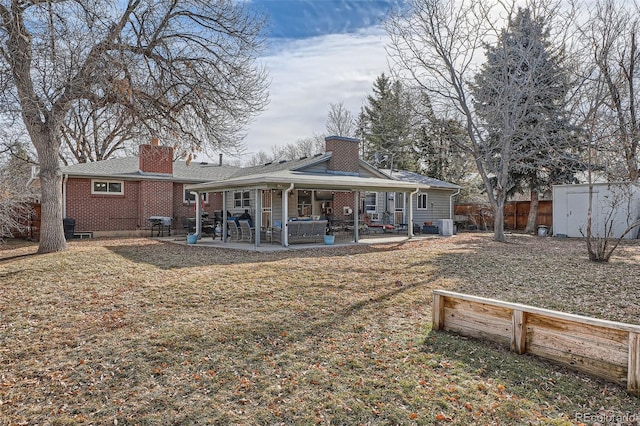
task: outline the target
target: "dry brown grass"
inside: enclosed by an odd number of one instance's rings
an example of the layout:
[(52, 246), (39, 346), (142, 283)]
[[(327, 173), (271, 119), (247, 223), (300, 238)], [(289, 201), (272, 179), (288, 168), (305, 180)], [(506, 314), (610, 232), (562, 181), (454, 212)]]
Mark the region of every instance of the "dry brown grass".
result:
[(507, 244), (494, 243), (487, 234), (463, 234), (452, 238), (373, 246), (340, 247), (267, 254), (178, 245), (145, 239), (72, 241), (68, 252), (35, 256), (33, 244), (0, 247), (0, 424), (282, 424), (577, 424), (575, 413), (640, 413), (640, 402), (618, 387), (524, 356), (518, 356), (490, 345), (430, 331), (431, 289), (441, 288), (637, 324), (640, 317), (640, 247), (636, 244), (624, 245), (609, 265), (588, 263), (583, 242), (511, 235)]

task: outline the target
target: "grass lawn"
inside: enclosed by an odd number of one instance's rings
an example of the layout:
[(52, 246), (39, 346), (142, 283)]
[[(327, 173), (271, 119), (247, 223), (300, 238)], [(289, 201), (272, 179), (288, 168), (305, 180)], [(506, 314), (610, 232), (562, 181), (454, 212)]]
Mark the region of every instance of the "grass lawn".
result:
[(519, 356), (492, 345), (430, 330), (432, 289), (439, 288), (624, 322), (640, 323), (640, 244), (623, 245), (609, 264), (589, 263), (583, 242), (513, 235), (507, 243), (494, 243), (489, 234), (463, 234), (453, 237), (368, 246), (326, 248), (274, 253), (256, 253), (175, 244), (147, 239), (87, 240), (70, 242), (68, 252), (34, 256), (34, 244), (13, 242), (0, 247), (0, 424), (72, 425), (77, 424), (372, 424), (451, 424), (462, 425), (579, 424), (583, 414), (592, 415), (583, 424), (596, 424), (597, 415), (627, 416), (640, 419), (640, 399), (628, 395), (623, 388), (526, 356)]

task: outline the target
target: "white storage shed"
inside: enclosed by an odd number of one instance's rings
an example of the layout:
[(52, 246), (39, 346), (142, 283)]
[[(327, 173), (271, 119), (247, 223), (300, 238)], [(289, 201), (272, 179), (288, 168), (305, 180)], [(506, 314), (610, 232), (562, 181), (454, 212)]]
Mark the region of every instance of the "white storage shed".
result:
[[(607, 235), (614, 238), (618, 238), (622, 235), (629, 225), (640, 219), (640, 189), (637, 184), (627, 183), (598, 183), (593, 185), (592, 226), (593, 235), (600, 237)], [(589, 205), (589, 184), (569, 184), (567, 185), (554, 185), (553, 190), (553, 236), (586, 237), (586, 230), (587, 216)], [(631, 239), (639, 238), (638, 227), (627, 234), (624, 238)]]

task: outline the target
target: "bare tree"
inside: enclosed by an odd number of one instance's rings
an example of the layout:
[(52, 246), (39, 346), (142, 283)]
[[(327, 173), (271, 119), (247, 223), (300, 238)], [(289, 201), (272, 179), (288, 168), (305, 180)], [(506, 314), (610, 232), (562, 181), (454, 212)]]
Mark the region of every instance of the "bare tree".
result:
[[(478, 114), (471, 90), (487, 45), (500, 42), (503, 33), (502, 28), (509, 25), (517, 10), (516, 1), (492, 2), (433, 0), (412, 0), (410, 13), (394, 15), (386, 26), (391, 38), (389, 52), (397, 66), (424, 90), (428, 93), (436, 110), (460, 116), (466, 131), (465, 138), (458, 139), (459, 147), (474, 159), (479, 174), (484, 184), (494, 216), (494, 240), (504, 242), (504, 205), (511, 186), (510, 175), (513, 165), (530, 155), (526, 143), (538, 130), (526, 123), (529, 98), (525, 82), (534, 80), (539, 62), (538, 52), (525, 45), (517, 55), (507, 58), (513, 62), (504, 66), (518, 66), (520, 72), (494, 86), (498, 102), (485, 108), (482, 116)], [(530, 7), (536, 17), (548, 17), (560, 12), (550, 3), (538, 2), (524, 7)], [(495, 123), (502, 119), (502, 128), (500, 132), (493, 131), (490, 123)], [(528, 129), (529, 134), (521, 134), (520, 129)], [(521, 66), (523, 62), (527, 62), (527, 66)], [(487, 121), (489, 115), (494, 117)]]
[(21, 232), (25, 230), (32, 211), (30, 204), (34, 200), (32, 190), (28, 185), (31, 174), (31, 168), (33, 164), (24, 148), (20, 143), (12, 142), (0, 150), (0, 156), (4, 161), (0, 166), (0, 211), (0, 242), (3, 242), (5, 238), (13, 236), (17, 232)]
[[(601, 138), (598, 148), (600, 154), (598, 160), (606, 169), (606, 173), (611, 180), (626, 179), (634, 181), (640, 177), (639, 172), (640, 117), (638, 109), (640, 102), (640, 52), (638, 45), (640, 34), (640, 7), (638, 3), (622, 2), (611, 0), (600, 0), (593, 5), (587, 16), (581, 29), (584, 53), (583, 58), (589, 68), (585, 80), (585, 85), (589, 90), (581, 100), (596, 108), (592, 113), (592, 130), (597, 131)], [(601, 86), (604, 90), (602, 101), (595, 106), (586, 96), (592, 97), (593, 86)]]
[[(580, 22), (585, 22), (579, 27), (578, 48), (580, 61), (576, 61), (576, 75), (581, 83), (575, 97), (574, 113), (581, 121), (588, 148), (588, 160), (587, 179), (589, 186), (589, 204), (584, 234), (590, 260), (598, 262), (608, 262), (623, 238), (639, 226), (638, 217), (633, 217), (630, 203), (636, 198), (637, 190), (635, 183), (639, 176), (638, 144), (640, 140), (640, 127), (637, 109), (640, 100), (638, 90), (640, 55), (637, 45), (637, 40), (640, 21), (639, 14), (640, 10), (637, 3), (602, 0), (594, 3)], [(613, 182), (609, 185), (610, 193), (606, 198), (598, 198), (595, 184), (595, 180)], [(621, 215), (625, 217), (624, 222), (626, 229), (621, 233), (616, 221), (620, 222)]]
[[(123, 114), (113, 110), (114, 106), (106, 107), (87, 102), (80, 101), (72, 107), (61, 128), (62, 144), (60, 158), (66, 165), (72, 162), (82, 163), (105, 160), (128, 148), (127, 143), (133, 140), (140, 140), (146, 136), (137, 134), (135, 130), (135, 121), (131, 115)], [(119, 106), (115, 106), (116, 111)]]
[(343, 106), (345, 105), (342, 102), (338, 103), (331, 103), (328, 115), (325, 129), (328, 135), (335, 136), (354, 137), (356, 133), (355, 119), (352, 113)]
[(266, 73), (254, 63), (261, 44), (262, 20), (250, 14), (243, 3), (230, 0), (211, 1), (201, 0), (104, 0), (16, 1), (0, 0), (0, 54), (2, 61), (0, 76), (2, 111), (21, 118), (37, 153), (40, 168), (42, 223), (39, 253), (66, 249), (62, 223), (61, 173), (59, 159), (64, 124), (77, 104), (92, 104), (132, 118), (137, 130), (191, 151), (197, 151), (206, 146), (227, 147), (237, 143), (234, 137), (252, 115), (264, 108), (266, 100)]

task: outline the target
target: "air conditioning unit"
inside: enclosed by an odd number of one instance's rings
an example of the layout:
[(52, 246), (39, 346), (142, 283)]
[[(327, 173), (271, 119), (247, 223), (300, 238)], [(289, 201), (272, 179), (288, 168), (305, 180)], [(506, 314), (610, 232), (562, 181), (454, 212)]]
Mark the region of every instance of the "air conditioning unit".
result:
[(367, 212), (368, 215), (371, 221), (379, 221), (380, 219), (380, 214), (375, 212)]
[(343, 206), (343, 214), (346, 215), (351, 215), (353, 212), (352, 208), (351, 208), (348, 206)]
[(453, 234), (453, 220), (447, 219), (441, 219), (443, 220), (439, 220), (439, 234), (445, 236), (452, 236)]

